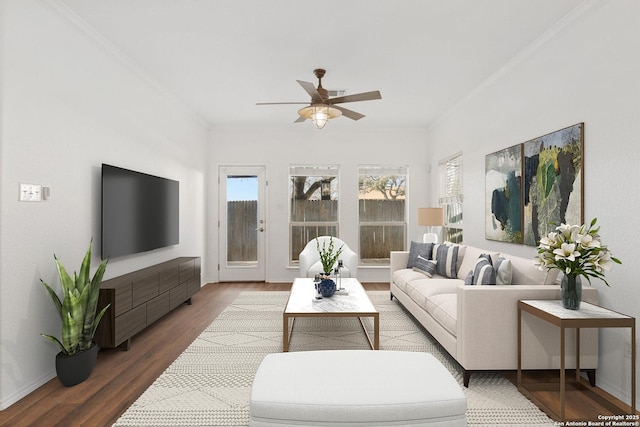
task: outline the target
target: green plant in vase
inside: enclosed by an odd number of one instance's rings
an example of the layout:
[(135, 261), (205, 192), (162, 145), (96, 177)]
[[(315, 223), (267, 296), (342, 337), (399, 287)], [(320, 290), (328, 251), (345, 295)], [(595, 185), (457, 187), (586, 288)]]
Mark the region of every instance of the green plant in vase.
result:
[(333, 267), (343, 250), (344, 244), (338, 250), (334, 252), (334, 243), (332, 237), (330, 237), (329, 242), (328, 249), (326, 246), (326, 241), (323, 241), (321, 248), (318, 238), (315, 239), (317, 247), (324, 273), (329, 274), (333, 271)]

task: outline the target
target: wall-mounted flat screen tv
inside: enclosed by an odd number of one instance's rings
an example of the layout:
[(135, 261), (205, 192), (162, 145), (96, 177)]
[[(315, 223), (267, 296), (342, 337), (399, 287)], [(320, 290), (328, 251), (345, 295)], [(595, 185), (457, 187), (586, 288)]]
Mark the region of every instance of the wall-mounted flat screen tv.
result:
[(102, 226), (101, 251), (102, 259), (111, 258), (142, 252), (177, 244), (179, 243), (179, 182), (164, 178), (105, 164), (102, 164)]

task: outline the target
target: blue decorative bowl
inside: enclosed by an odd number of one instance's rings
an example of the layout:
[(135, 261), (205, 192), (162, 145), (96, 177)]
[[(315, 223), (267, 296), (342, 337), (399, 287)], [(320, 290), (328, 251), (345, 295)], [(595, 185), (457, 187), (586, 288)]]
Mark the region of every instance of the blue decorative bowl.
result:
[(318, 285), (318, 292), (324, 297), (331, 297), (334, 293), (336, 290), (336, 285), (334, 281), (330, 279), (323, 279)]

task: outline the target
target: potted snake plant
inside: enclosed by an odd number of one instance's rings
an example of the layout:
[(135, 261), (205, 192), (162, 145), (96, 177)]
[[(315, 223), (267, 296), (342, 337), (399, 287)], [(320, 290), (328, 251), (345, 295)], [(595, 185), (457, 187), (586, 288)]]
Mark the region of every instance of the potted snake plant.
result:
[(62, 321), (61, 340), (49, 334), (40, 334), (53, 342), (60, 348), (60, 352), (56, 355), (56, 370), (59, 380), (67, 387), (75, 385), (87, 379), (96, 365), (98, 347), (93, 340), (97, 327), (109, 306), (105, 307), (96, 315), (99, 291), (108, 260), (104, 260), (100, 265), (92, 278), (90, 278), (91, 258), (91, 242), (81, 265), (79, 273), (74, 272), (73, 277), (69, 275), (59, 259), (53, 254), (62, 288), (62, 297), (60, 298), (48, 283), (41, 280), (43, 285), (49, 293)]

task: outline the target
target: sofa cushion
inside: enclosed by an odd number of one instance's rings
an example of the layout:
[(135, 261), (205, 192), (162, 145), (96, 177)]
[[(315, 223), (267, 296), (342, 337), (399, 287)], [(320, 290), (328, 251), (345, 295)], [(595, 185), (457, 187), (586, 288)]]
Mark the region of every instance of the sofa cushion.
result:
[(512, 273), (513, 275), (511, 260), (506, 259), (500, 255), (494, 263), (494, 269), (496, 273), (496, 285), (512, 285)]
[(481, 254), (478, 258), (475, 265), (473, 272), (473, 279), (472, 281), (473, 285), (496, 285), (496, 274), (489, 254)]
[(435, 273), (437, 261), (426, 259), (419, 255), (412, 270), (423, 273), (430, 278)]
[(407, 283), (407, 290), (406, 292), (412, 300), (421, 307), (426, 310), (426, 301), (428, 297), (439, 294), (451, 293), (455, 293), (458, 285), (464, 284), (463, 282), (457, 279), (439, 278), (435, 278), (429, 279), (415, 280)]
[(459, 245), (436, 244), (433, 249), (433, 259), (437, 260), (436, 270), (439, 275), (450, 278), (457, 278), (459, 266), (458, 261), (458, 254), (460, 249)]
[[(476, 262), (478, 258), (481, 254), (485, 253), (490, 255), (493, 263), (498, 258), (499, 252), (494, 252), (485, 250), (477, 247), (471, 246), (467, 246), (465, 252), (464, 257), (461, 262), (459, 261), (460, 265), (457, 278), (464, 280), (467, 275), (469, 271), (473, 270)], [(458, 258), (460, 259), (460, 255)]]
[(411, 269), (401, 269), (393, 272), (392, 277), (395, 284), (403, 291), (407, 294), (407, 283), (415, 280), (428, 279), (428, 277), (422, 272)]
[(426, 305), (426, 311), (441, 325), (450, 333), (456, 337), (457, 310), (457, 293), (450, 293), (448, 294), (438, 294), (427, 298)]
[(548, 271), (542, 271), (537, 268), (533, 261), (533, 258), (525, 258), (502, 253), (501, 256), (511, 261), (512, 267), (512, 284), (517, 285), (536, 285), (543, 284), (547, 285), (554, 284), (560, 270), (556, 269)]
[(423, 243), (412, 241), (410, 247), (409, 256), (407, 264), (407, 268), (411, 268), (415, 267), (418, 256), (421, 256), (426, 259), (432, 259), (432, 252), (434, 245), (433, 243)]

